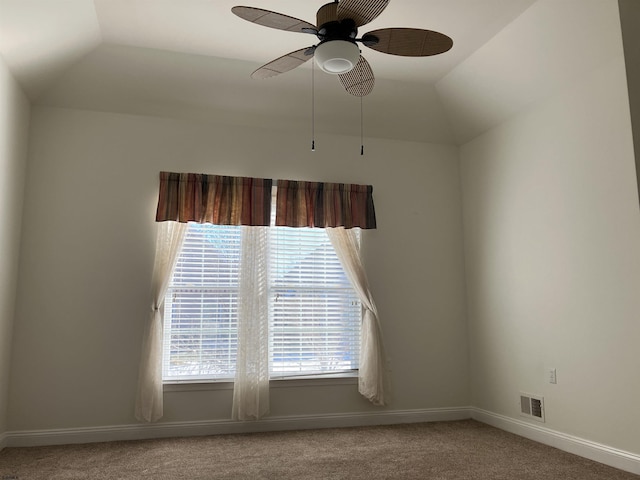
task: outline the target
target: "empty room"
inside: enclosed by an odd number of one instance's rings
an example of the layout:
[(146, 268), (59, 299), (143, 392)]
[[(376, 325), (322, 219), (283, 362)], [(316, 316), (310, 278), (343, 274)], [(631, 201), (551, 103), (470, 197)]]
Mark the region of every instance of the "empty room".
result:
[(0, 478), (545, 478), (636, 478), (640, 473), (640, 353), (640, 203), (638, 194), (640, 133), (640, 0), (425, 0), (255, 1), (246, 6), (230, 0), (0, 0)]

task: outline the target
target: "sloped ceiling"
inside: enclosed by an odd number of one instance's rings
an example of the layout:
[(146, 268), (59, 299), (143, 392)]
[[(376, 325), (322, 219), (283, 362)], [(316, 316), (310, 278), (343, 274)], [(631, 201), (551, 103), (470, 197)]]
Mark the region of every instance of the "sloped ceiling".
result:
[[(238, 0), (0, 0), (0, 54), (34, 104), (139, 114), (223, 121), (245, 125), (308, 131), (311, 113), (311, 61), (291, 72), (266, 80), (249, 79), (250, 72), (278, 56), (318, 42), (314, 36), (280, 31), (255, 25), (235, 17), (230, 10)], [(392, 0), (381, 16), (360, 29), (359, 35), (378, 28), (401, 26), (437, 30), (454, 38), (454, 48), (441, 56), (418, 58), (392, 56), (362, 48), (377, 77), (374, 91), (362, 101), (344, 92), (337, 79), (315, 69), (315, 127), (320, 132), (360, 135), (360, 111), (363, 107), (365, 136), (438, 143), (461, 144), (495, 124), (603, 58), (611, 44), (612, 12), (617, 12), (617, 0)], [(323, 1), (274, 0), (249, 3), (315, 23), (315, 12)], [(523, 58), (528, 57), (530, 68), (521, 70)], [(585, 53), (574, 57), (576, 49)]]
[(569, 86), (583, 75), (622, 55), (622, 41), (617, 0), (540, 0), (479, 49), (468, 59), (455, 67), (437, 83), (436, 89), (446, 111), (457, 142), (462, 144), (505, 120), (528, 106)]

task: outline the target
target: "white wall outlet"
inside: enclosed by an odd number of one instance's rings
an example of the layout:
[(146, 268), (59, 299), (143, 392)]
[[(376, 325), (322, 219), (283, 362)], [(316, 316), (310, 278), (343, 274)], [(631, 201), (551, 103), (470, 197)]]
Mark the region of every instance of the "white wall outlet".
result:
[(548, 368), (547, 373), (547, 378), (549, 383), (552, 384), (557, 384), (557, 375), (556, 368)]

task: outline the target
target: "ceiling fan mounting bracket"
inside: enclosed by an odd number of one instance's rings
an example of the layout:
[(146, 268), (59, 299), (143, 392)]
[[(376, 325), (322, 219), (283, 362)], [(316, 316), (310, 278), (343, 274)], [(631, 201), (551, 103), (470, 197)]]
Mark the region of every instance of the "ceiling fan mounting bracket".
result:
[(348, 41), (355, 43), (357, 35), (357, 28), (354, 21), (351, 19), (346, 19), (342, 20), (336, 20), (327, 22), (319, 26), (317, 36), (321, 43), (336, 40), (341, 40)]

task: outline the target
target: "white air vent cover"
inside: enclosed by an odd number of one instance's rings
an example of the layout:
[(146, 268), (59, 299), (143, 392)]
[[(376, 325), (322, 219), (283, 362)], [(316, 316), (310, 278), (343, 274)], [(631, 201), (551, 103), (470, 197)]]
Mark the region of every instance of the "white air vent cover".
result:
[(520, 393), (520, 411), (521, 415), (541, 422), (545, 422), (544, 409), (544, 400), (542, 396), (533, 395), (525, 393)]

